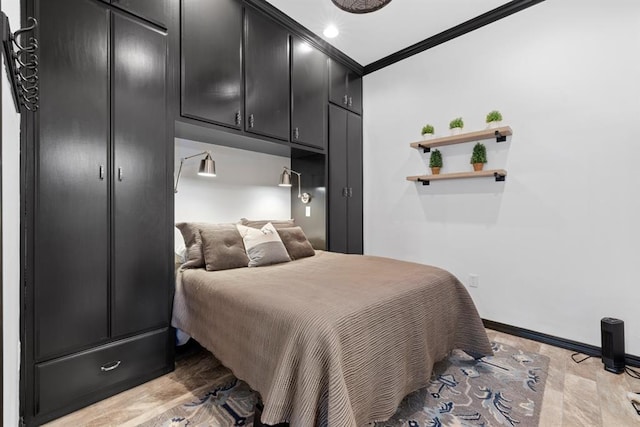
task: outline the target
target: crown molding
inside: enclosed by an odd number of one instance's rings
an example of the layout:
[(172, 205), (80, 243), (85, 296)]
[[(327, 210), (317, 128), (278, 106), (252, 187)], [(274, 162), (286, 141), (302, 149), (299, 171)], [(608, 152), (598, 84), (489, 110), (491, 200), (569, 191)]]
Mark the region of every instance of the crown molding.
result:
[(408, 58), (429, 49), (499, 20), (542, 2), (546, 0), (514, 0), (501, 6), (462, 23), (408, 47), (394, 53), (369, 64), (364, 67), (364, 76)]

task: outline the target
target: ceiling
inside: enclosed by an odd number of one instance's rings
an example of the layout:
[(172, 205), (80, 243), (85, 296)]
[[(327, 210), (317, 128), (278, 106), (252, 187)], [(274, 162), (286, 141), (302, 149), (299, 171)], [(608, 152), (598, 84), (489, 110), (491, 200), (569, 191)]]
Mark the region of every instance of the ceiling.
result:
[[(384, 57), (507, 3), (507, 0), (392, 0), (388, 5), (377, 11), (365, 14), (353, 14), (343, 11), (334, 5), (331, 0), (266, 0), (271, 4), (364, 66)], [(335, 39), (328, 39), (322, 35), (324, 28), (331, 23), (338, 27), (340, 33)]]

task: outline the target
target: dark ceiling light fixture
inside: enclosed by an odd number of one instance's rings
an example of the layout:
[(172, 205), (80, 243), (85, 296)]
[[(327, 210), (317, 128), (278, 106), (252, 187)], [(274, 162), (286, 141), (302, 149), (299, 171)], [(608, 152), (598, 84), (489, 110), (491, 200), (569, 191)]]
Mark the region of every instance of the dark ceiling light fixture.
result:
[(361, 14), (372, 12), (377, 10), (387, 5), (392, 0), (332, 0), (333, 3), (339, 8), (347, 12)]

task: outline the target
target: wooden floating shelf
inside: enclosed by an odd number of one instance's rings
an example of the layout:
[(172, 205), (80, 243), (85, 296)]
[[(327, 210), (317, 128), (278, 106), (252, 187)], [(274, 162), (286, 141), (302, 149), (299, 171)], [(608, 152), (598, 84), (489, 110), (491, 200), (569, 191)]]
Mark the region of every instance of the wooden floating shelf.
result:
[(496, 138), (496, 142), (502, 142), (506, 141), (506, 136), (510, 136), (513, 132), (510, 126), (502, 126), (502, 127), (466, 133), (420, 141), (411, 143), (410, 146), (417, 149), (424, 149), (424, 152), (429, 152), (431, 148), (436, 147), (458, 144), (473, 141), (479, 141), (489, 139)]
[(503, 169), (495, 169), (493, 170), (486, 170), (474, 172), (462, 172), (433, 175), (408, 176), (406, 179), (409, 181), (420, 182), (424, 185), (429, 185), (430, 181), (442, 180), (487, 177), (494, 177), (497, 182), (506, 180), (507, 171)]

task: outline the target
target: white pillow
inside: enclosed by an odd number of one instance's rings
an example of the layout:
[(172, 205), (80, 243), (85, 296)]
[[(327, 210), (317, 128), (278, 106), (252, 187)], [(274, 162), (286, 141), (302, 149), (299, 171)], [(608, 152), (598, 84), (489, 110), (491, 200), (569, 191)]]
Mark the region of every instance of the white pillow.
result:
[(174, 244), (175, 262), (181, 264), (185, 262), (186, 251), (186, 247), (184, 239), (181, 232), (178, 228), (174, 227)]
[(241, 236), (242, 236), (246, 252), (249, 259), (248, 267), (254, 267), (274, 264), (291, 261), (287, 251), (276, 229), (271, 223), (268, 223), (260, 229), (253, 228), (238, 224), (236, 225)]

